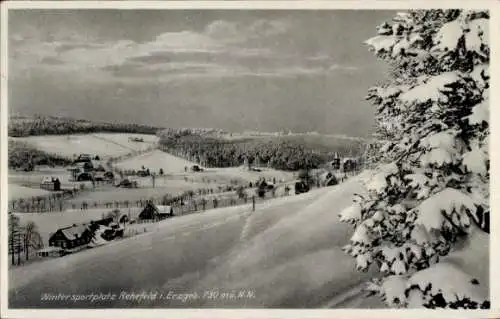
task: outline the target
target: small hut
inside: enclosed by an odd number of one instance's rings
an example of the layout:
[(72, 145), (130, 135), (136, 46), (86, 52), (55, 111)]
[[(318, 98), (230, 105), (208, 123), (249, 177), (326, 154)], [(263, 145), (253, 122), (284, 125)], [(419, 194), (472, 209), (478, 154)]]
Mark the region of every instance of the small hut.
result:
[(157, 206), (152, 203), (153, 202), (148, 202), (145, 206), (140, 214), (139, 213), (138, 219), (142, 221), (156, 221), (165, 219), (174, 215), (172, 206)]
[(152, 221), (156, 220), (159, 213), (159, 211), (157, 207), (151, 202), (147, 202), (140, 214), (139, 213), (138, 219), (142, 221)]

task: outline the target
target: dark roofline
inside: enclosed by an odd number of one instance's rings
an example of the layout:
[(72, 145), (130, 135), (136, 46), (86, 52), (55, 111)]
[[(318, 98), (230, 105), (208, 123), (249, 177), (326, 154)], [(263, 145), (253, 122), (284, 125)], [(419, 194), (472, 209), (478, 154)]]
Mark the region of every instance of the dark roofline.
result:
[(88, 223), (74, 224), (70, 226), (63, 227), (58, 229), (56, 232), (60, 230), (64, 230), (80, 226), (89, 226), (91, 223), (90, 222)]

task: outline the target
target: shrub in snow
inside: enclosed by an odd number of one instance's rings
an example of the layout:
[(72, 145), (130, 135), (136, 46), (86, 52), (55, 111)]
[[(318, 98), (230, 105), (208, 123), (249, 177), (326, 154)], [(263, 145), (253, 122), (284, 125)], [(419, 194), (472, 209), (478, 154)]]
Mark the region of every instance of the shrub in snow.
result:
[(369, 156), (381, 164), (364, 182), (369, 195), (357, 197), (353, 205), (341, 212), (341, 220), (354, 225), (355, 230), (344, 250), (355, 258), (358, 270), (366, 270), (372, 265), (378, 266), (382, 276), (370, 284), (370, 290), (379, 292), (390, 306), (405, 307), (484, 308), (489, 306), (488, 296), (481, 293), (485, 289), (479, 289), (475, 278), (449, 263), (439, 261), (459, 247), (458, 243), (467, 239), (472, 228), (481, 227), (484, 216), (489, 215), (489, 156), (488, 147), (489, 125), (489, 13), (481, 11), (442, 10), (417, 10), (398, 14), (391, 23), (385, 23), (378, 28), (378, 35), (366, 42), (378, 57), (392, 65), (391, 79), (384, 85), (370, 89), (367, 97), (376, 107), (378, 154), (370, 147)]

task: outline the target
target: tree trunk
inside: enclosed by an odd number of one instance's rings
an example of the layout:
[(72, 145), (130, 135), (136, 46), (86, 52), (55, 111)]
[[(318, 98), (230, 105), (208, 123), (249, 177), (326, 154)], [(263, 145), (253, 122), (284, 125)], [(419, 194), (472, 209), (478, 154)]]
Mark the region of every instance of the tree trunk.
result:
[(11, 260), (13, 266), (15, 263), (15, 254), (14, 237), (15, 234), (12, 226), (11, 234), (11, 238), (10, 242), (11, 246)]
[(25, 234), (24, 238), (25, 244), (25, 254), (26, 260), (29, 260), (29, 251), (28, 253), (29, 247), (29, 241), (28, 234)]
[(20, 232), (18, 232), (17, 251), (17, 264), (20, 265), (21, 263), (21, 236)]

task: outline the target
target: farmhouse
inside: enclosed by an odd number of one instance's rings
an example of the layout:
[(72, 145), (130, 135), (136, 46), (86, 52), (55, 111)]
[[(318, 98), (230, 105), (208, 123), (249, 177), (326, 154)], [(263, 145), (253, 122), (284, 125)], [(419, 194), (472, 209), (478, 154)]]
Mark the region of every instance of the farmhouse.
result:
[(60, 247), (64, 249), (71, 249), (79, 247), (86, 245), (91, 241), (93, 236), (92, 232), (89, 228), (89, 225), (85, 224), (78, 225), (74, 224), (74, 225), (67, 227), (59, 229), (53, 234), (49, 237), (49, 246), (56, 247)]
[(138, 219), (142, 221), (153, 221), (162, 220), (169, 217), (173, 216), (173, 210), (172, 206), (157, 206), (150, 202), (148, 202), (140, 214), (139, 213)]
[(48, 177), (44, 177), (40, 185), (40, 188), (43, 189), (50, 191), (60, 191), (61, 189), (61, 183), (59, 179), (60, 178)]

